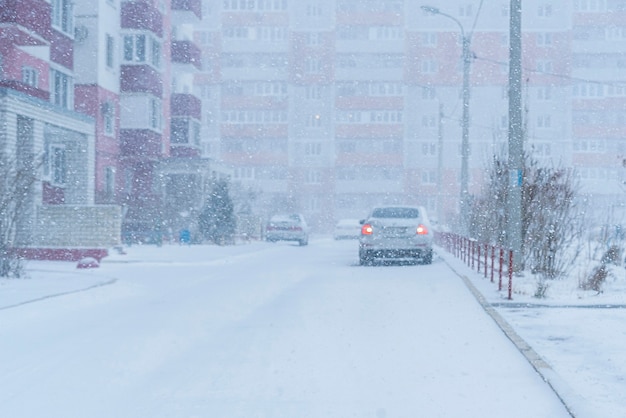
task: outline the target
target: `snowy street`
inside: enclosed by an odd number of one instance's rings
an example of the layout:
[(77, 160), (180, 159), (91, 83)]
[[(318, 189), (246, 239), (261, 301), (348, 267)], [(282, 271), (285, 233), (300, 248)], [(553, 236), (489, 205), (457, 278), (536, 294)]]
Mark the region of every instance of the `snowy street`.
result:
[(72, 263), (30, 263), (31, 279), (6, 281), (0, 289), (0, 416), (15, 418), (258, 417), (570, 417), (560, 400), (478, 303), (461, 279), (437, 256), (432, 265), (359, 267), (357, 263), (357, 242), (323, 238), (303, 248), (291, 243), (254, 243), (229, 247), (199, 246), (129, 247), (126, 255), (110, 255), (98, 269), (77, 271)]

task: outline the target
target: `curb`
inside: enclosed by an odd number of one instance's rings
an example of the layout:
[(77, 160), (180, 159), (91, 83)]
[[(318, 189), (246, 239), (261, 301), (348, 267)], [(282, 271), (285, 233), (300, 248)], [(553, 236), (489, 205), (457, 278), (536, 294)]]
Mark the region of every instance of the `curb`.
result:
[(474, 285), (469, 278), (458, 271), (443, 257), (440, 257), (444, 262), (455, 274), (461, 278), (466, 286), (481, 306), (486, 312), (526, 359), (534, 369), (548, 385), (566, 409), (569, 415), (573, 418), (593, 417), (594, 416), (586, 405), (585, 399), (575, 392), (552, 368), (512, 327), (496, 310), (486, 299), (478, 289)]

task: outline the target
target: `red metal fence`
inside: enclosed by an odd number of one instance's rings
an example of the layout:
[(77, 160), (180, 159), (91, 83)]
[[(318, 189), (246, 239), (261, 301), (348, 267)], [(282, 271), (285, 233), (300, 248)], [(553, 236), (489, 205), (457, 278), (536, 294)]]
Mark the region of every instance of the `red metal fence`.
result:
[(497, 273), (498, 282), (498, 290), (502, 292), (503, 286), (503, 277), (508, 275), (508, 300), (512, 299), (513, 257), (513, 250), (485, 243), (453, 233), (445, 232), (434, 232), (435, 243), (456, 257), (460, 259), (471, 268), (476, 270), (479, 273), (483, 272), (485, 278), (489, 278), (493, 284)]

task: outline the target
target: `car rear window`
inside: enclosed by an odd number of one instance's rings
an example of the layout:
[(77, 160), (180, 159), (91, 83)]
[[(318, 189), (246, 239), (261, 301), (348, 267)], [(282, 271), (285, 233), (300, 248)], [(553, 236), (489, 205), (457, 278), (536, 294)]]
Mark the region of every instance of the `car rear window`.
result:
[(388, 208), (378, 208), (374, 209), (372, 213), (372, 217), (383, 218), (419, 218), (419, 210), (415, 208), (397, 207), (390, 207)]

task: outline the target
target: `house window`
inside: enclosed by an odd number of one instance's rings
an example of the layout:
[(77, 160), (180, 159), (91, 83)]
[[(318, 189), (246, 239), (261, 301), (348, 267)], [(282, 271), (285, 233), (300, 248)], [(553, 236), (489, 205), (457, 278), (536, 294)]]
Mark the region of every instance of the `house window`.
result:
[(74, 85), (72, 77), (60, 71), (52, 69), (50, 72), (50, 81), (51, 85), (50, 92), (50, 101), (56, 105), (68, 109), (73, 109), (73, 97)]
[(27, 85), (37, 88), (38, 86), (38, 71), (35, 69), (31, 67), (24, 66), (23, 68), (22, 66), (22, 82)]
[(114, 166), (107, 166), (105, 169), (105, 178), (104, 191), (107, 198), (113, 198), (115, 189), (115, 175), (116, 171)]
[(111, 35), (107, 34), (106, 37), (106, 64), (107, 68), (113, 68), (114, 66), (114, 54), (115, 56), (114, 49), (114, 39)]
[(52, 26), (73, 37), (73, 0), (52, 0)]
[(53, 185), (62, 186), (66, 183), (67, 164), (66, 159), (66, 151), (64, 146), (60, 145), (49, 145), (44, 156), (44, 178), (48, 179)]

